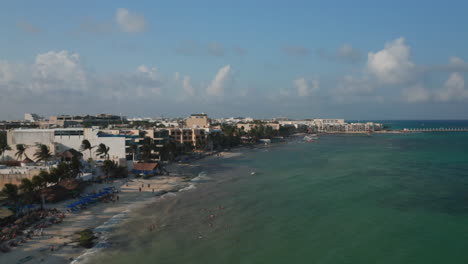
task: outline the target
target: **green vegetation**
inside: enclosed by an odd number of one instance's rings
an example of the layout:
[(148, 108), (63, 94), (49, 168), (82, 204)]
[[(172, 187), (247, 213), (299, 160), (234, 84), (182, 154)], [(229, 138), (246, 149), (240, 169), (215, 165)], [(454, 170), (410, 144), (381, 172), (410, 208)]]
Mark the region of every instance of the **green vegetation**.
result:
[(92, 248), (94, 245), (94, 240), (98, 238), (96, 237), (91, 229), (84, 229), (84, 230), (76, 232), (77, 235), (79, 235), (78, 242), (79, 245), (85, 248)]
[(17, 153), (16, 151), (15, 155), (18, 160), (22, 160), (24, 155), (27, 159), (28, 158), (25, 152), (26, 152), (27, 146), (24, 144), (17, 144), (16, 147)]
[(141, 145), (140, 152), (140, 159), (146, 161), (152, 160), (153, 156), (152, 154), (156, 147), (153, 139), (149, 137), (145, 137), (143, 140), (142, 147)]
[(90, 142), (89, 141), (85, 139), (86, 140), (83, 140), (81, 145), (80, 148), (81, 151), (85, 151), (88, 150), (90, 155), (90, 159), (92, 159), (92, 149), (96, 146), (92, 146)]
[(6, 145), (7, 143), (7, 132), (5, 131), (0, 131), (0, 146), (2, 145)]
[(37, 151), (35, 152), (34, 157), (35, 157), (37, 162), (41, 162), (39, 161), (45, 162), (49, 161), (52, 157), (52, 154), (49, 147), (47, 145), (41, 144), (37, 144), (36, 147), (37, 147)]
[(4, 161), (4, 156), (6, 151), (11, 150), (11, 148), (7, 143), (7, 135), (6, 131), (0, 131), (0, 156), (2, 156), (2, 161)]
[(102, 165), (101, 168), (107, 178), (113, 177), (114, 178), (124, 178), (128, 176), (128, 172), (126, 167), (122, 167), (117, 165), (118, 164), (113, 161), (109, 160), (105, 160)]
[(105, 145), (106, 144), (101, 143), (100, 145), (99, 143), (97, 150), (96, 149), (96, 154), (102, 157), (103, 157), (108, 160), (109, 158), (109, 154), (110, 148)]
[(256, 121), (254, 126), (247, 132), (244, 127), (238, 128), (234, 126), (230, 125), (222, 125), (221, 130), (223, 131), (220, 133), (212, 133), (208, 135), (207, 142), (205, 148), (216, 150), (228, 148), (229, 149), (236, 146), (243, 144), (252, 144), (256, 143), (261, 139), (271, 139), (277, 137), (281, 137), (285, 138), (297, 132), (303, 132), (298, 130), (292, 126), (281, 126), (279, 130), (275, 130), (270, 126), (264, 125), (261, 121)]

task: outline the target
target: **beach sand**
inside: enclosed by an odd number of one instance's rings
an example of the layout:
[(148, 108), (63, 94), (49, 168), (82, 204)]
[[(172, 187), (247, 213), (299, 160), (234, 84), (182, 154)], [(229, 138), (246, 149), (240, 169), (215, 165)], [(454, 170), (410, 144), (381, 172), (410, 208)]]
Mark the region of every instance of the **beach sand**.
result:
[[(102, 202), (92, 205), (86, 209), (73, 213), (66, 213), (66, 217), (62, 223), (45, 228), (43, 236), (35, 237), (7, 253), (0, 253), (0, 263), (17, 263), (21, 260), (26, 258), (31, 259), (23, 263), (68, 263), (82, 254), (85, 249), (76, 245), (72, 240), (77, 237), (74, 233), (88, 228), (93, 229), (101, 225), (114, 216), (131, 208), (142, 206), (156, 198), (156, 193), (162, 191), (173, 191), (182, 188), (188, 184), (184, 182), (184, 176), (188, 176), (190, 172), (195, 166), (183, 166), (171, 165), (171, 176), (157, 176), (150, 179), (142, 179), (130, 178), (127, 187), (127, 179), (119, 179), (110, 184), (94, 184), (88, 187), (86, 192), (98, 191), (100, 189), (112, 186), (120, 190), (119, 197), (119, 201), (104, 203)], [(68, 200), (60, 203), (47, 205), (48, 208), (55, 208), (65, 211), (65, 206), (73, 201)], [(49, 250), (51, 246), (54, 246), (54, 251)], [(172, 172), (174, 170), (178, 171), (176, 173)], [(142, 188), (141, 193), (138, 188)]]

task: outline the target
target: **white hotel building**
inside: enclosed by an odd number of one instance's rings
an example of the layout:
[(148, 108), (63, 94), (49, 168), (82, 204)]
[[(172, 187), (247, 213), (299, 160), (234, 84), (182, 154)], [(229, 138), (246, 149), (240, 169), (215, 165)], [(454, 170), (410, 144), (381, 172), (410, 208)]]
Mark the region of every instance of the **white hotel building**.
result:
[(83, 159), (91, 158), (95, 160), (100, 160), (104, 157), (98, 157), (95, 152), (98, 145), (102, 143), (109, 147), (109, 159), (116, 161), (120, 164), (124, 165), (129, 157), (128, 152), (129, 145), (136, 142), (139, 138), (138, 133), (117, 134), (112, 131), (108, 131), (91, 128), (62, 128), (58, 129), (16, 129), (7, 131), (7, 144), (13, 149), (6, 152), (6, 156), (15, 161), (16, 144), (25, 144), (27, 147), (26, 153), (29, 158), (34, 159), (34, 154), (37, 150), (36, 144), (43, 144), (48, 146), (53, 155), (72, 148), (79, 151), (83, 140), (88, 140), (92, 145), (97, 147), (93, 148), (90, 155), (89, 150), (83, 151)]

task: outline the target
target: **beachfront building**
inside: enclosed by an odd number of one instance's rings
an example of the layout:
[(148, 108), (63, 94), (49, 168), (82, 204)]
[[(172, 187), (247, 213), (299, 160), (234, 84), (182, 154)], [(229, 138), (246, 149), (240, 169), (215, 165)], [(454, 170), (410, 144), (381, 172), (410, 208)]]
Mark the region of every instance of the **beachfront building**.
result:
[[(137, 144), (140, 138), (138, 130), (123, 131), (115, 130), (102, 130), (94, 128), (61, 128), (59, 129), (16, 129), (7, 131), (7, 144), (12, 147), (12, 151), (7, 151), (6, 156), (11, 160), (15, 160), (15, 146), (18, 144), (23, 144), (27, 146), (26, 153), (27, 157), (32, 158), (37, 150), (36, 144), (42, 144), (47, 145), (53, 155), (72, 149), (79, 150), (84, 139), (88, 140), (92, 146), (97, 146), (102, 143), (109, 147), (109, 159), (113, 160), (122, 165), (126, 165), (126, 160), (131, 160), (130, 147), (133, 144)], [(87, 151), (82, 152), (84, 159), (102, 160), (107, 157), (96, 156), (95, 147), (91, 152)]]
[(157, 129), (157, 131), (167, 131), (168, 133), (169, 138), (174, 141), (181, 144), (190, 144), (196, 147), (197, 143), (197, 142), (201, 142), (206, 143), (207, 136), (209, 132), (208, 133), (208, 129), (196, 128), (164, 128), (162, 129)]
[(316, 127), (319, 132), (341, 132), (345, 131), (345, 120), (343, 119), (314, 119), (312, 124)]
[(364, 123), (350, 123), (346, 124), (346, 131), (349, 132), (369, 132), (381, 130), (383, 126), (380, 124), (371, 122), (368, 122)]
[(193, 114), (185, 120), (186, 127), (189, 128), (209, 128), (210, 124), (208, 117), (206, 114), (202, 113), (203, 114)]
[(268, 123), (259, 124), (253, 123), (238, 123), (236, 124), (236, 128), (237, 128), (244, 131), (244, 132), (248, 132), (255, 128), (256, 128), (259, 126), (271, 127), (274, 130), (279, 130), (281, 126), (279, 123), (276, 123), (270, 122)]
[(255, 125), (257, 124), (249, 123), (237, 123), (236, 126), (239, 129), (245, 131), (243, 132), (248, 132), (257, 126)]

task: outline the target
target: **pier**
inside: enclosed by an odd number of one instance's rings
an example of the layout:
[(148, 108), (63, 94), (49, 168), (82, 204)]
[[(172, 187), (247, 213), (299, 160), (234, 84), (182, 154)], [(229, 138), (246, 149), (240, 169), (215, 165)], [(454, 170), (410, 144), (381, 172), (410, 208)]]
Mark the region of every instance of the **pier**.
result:
[(468, 132), (468, 128), (406, 128), (400, 131), (404, 132)]

